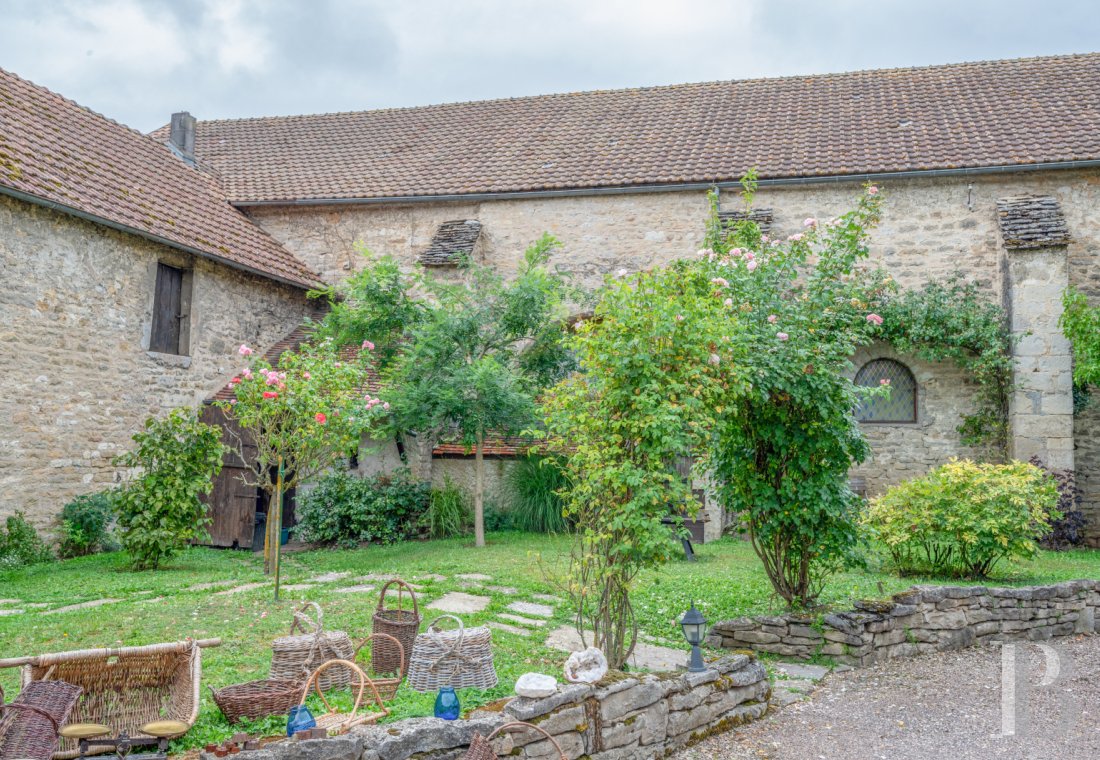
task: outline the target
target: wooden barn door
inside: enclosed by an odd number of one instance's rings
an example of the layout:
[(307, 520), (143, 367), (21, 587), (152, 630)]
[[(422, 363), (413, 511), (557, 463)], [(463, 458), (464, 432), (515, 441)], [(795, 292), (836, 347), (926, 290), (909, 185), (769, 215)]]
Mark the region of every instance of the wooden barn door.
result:
[[(222, 547), (252, 548), (255, 521), (258, 502), (258, 490), (245, 484), (241, 477), (248, 475), (249, 471), (236, 450), (236, 438), (225, 428), (232, 424), (217, 407), (208, 405), (203, 408), (202, 421), (223, 428), (222, 440), (230, 449), (223, 461), (223, 467), (219, 475), (215, 478), (212, 492), (202, 500), (209, 506), (208, 515), (213, 519), (209, 527), (210, 545)], [(243, 453), (247, 457), (254, 454), (255, 449), (245, 444)]]

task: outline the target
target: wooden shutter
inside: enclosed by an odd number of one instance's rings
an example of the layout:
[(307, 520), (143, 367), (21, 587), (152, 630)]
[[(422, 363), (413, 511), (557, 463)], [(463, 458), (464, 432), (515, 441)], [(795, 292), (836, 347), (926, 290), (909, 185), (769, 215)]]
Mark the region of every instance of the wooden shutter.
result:
[(182, 288), (184, 272), (177, 268), (158, 263), (154, 300), (154, 308), (150, 347), (151, 351), (174, 354), (180, 353), (180, 321)]

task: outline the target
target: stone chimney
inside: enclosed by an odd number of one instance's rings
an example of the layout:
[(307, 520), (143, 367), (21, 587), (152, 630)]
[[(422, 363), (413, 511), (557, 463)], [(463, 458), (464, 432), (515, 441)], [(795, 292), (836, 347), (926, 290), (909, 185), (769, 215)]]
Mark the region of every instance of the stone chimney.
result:
[(187, 111), (174, 113), (171, 117), (169, 143), (181, 156), (185, 162), (192, 166), (196, 163), (194, 154), (195, 132), (197, 120)]

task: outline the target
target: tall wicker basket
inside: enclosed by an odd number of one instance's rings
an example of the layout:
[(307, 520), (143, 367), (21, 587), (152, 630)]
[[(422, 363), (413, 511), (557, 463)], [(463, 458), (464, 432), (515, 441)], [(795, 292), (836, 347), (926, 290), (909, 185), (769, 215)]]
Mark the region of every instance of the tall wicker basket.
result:
[[(295, 612), (289, 635), (277, 638), (272, 645), (272, 657), (269, 678), (277, 680), (288, 680), (302, 682), (321, 665), (330, 660), (352, 660), (355, 649), (347, 633), (342, 631), (324, 631), (323, 626), (323, 612), (318, 604), (309, 602)], [(348, 687), (350, 683), (350, 671), (345, 668), (325, 669), (320, 678), (320, 688), (327, 689)], [(316, 620), (309, 617), (305, 612), (309, 609), (315, 610)]]
[[(441, 687), (489, 689), (496, 685), (498, 681), (494, 666), (491, 645), (491, 630), (487, 627), (465, 628), (460, 619), (452, 615), (442, 615), (431, 622), (426, 632), (417, 636), (414, 645), (408, 673), (408, 681), (411, 688), (421, 692), (434, 691)], [(440, 629), (436, 624), (445, 617), (458, 623), (458, 629), (446, 631)]]
[[(394, 578), (386, 583), (381, 589), (376, 609), (372, 618), (372, 633), (389, 635), (401, 643), (403, 661), (399, 662), (395, 648), (385, 647), (372, 648), (371, 657), (371, 668), (376, 673), (390, 673), (399, 671), (407, 673), (414, 644), (422, 618), (419, 612), (417, 599), (414, 591), (406, 582), (399, 578)], [(396, 609), (385, 607), (387, 591), (394, 584), (398, 584), (398, 600)], [(412, 610), (402, 609), (406, 590), (411, 600)]]

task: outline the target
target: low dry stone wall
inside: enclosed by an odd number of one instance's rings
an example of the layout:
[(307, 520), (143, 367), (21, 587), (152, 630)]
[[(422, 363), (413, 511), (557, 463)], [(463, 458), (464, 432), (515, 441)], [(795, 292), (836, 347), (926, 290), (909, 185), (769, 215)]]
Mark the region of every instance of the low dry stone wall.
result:
[(1053, 585), (1017, 588), (933, 586), (916, 586), (885, 601), (856, 602), (854, 610), (821, 616), (789, 615), (735, 619), (713, 624), (707, 643), (716, 647), (751, 650), (807, 659), (821, 654), (848, 665), (867, 665), (896, 657), (953, 649), (1000, 640), (1043, 640), (1076, 634), (1096, 632), (1100, 598), (1100, 580), (1076, 580)]
[[(445, 721), (434, 718), (413, 718), (388, 724), (357, 727), (348, 735), (317, 740), (280, 742), (248, 753), (240, 760), (404, 760), (409, 759), (456, 760), (464, 755), (475, 733), (485, 736), (504, 723), (522, 721), (538, 725), (552, 735), (570, 760), (650, 760), (719, 732), (761, 717), (766, 712), (770, 686), (764, 667), (754, 658), (740, 654), (726, 656), (710, 664), (705, 672), (630, 676), (616, 673), (597, 685), (562, 685), (556, 694), (542, 699), (513, 698), (497, 710), (479, 709), (467, 720)], [(549, 741), (533, 730), (506, 733), (494, 743), (499, 756), (555, 760), (555, 752)], [(200, 760), (215, 760), (211, 754), (203, 753)]]

